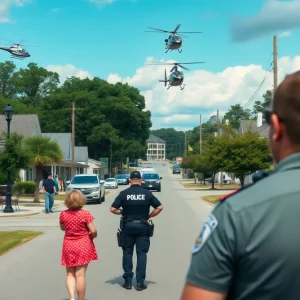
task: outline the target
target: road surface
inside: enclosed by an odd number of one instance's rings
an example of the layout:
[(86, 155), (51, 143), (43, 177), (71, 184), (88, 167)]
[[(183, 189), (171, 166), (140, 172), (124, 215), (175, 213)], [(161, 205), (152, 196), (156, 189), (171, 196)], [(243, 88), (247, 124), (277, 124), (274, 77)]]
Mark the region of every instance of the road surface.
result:
[[(134, 290), (125, 290), (120, 286), (123, 282), (121, 265), (122, 251), (117, 246), (116, 234), (119, 223), (119, 217), (109, 212), (110, 205), (119, 191), (128, 187), (120, 187), (107, 195), (106, 202), (99, 205), (87, 205), (86, 207), (95, 217), (95, 224), (98, 230), (98, 237), (95, 242), (100, 260), (90, 263), (87, 273), (87, 287), (86, 300), (111, 300), (115, 299), (130, 300), (141, 299), (146, 300), (155, 299), (172, 300), (179, 299), (185, 279), (190, 260), (191, 250), (196, 237), (199, 233), (204, 220), (212, 209), (211, 205), (200, 200), (200, 196), (211, 192), (187, 191), (177, 180), (181, 175), (172, 174), (167, 163), (164, 167), (161, 162), (153, 162), (153, 165), (162, 178), (162, 192), (156, 194), (164, 206), (163, 212), (153, 220), (155, 224), (155, 231), (148, 256), (147, 276), (146, 281), (148, 289), (141, 292)], [(1, 300), (68, 300), (68, 296), (65, 286), (65, 269), (60, 264), (63, 233), (58, 226), (59, 212), (65, 207), (62, 207), (50, 215), (42, 214), (21, 218), (0, 218), (0, 230), (27, 229), (44, 231), (43, 235), (28, 243), (0, 257), (0, 280)]]

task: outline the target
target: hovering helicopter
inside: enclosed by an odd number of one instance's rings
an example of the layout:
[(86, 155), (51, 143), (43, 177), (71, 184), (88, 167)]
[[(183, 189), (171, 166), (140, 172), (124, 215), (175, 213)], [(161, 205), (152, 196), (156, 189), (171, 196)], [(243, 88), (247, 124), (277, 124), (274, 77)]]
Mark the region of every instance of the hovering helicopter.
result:
[(171, 33), (171, 35), (167, 38), (169, 39), (165, 39), (165, 43), (166, 49), (165, 53), (167, 53), (169, 51), (178, 50), (179, 53), (183, 52), (182, 51), (182, 49), (180, 49), (182, 46), (182, 39), (179, 33), (203, 33), (201, 32), (178, 32), (179, 27), (180, 29), (181, 24), (178, 24), (175, 29), (174, 31), (168, 31), (150, 27), (147, 28), (152, 29), (151, 31), (145, 31), (148, 32), (156, 32), (167, 33)]
[(0, 46), (0, 50), (3, 50), (9, 52), (11, 54), (11, 58), (19, 59), (24, 60), (22, 59), (27, 58), (31, 56), (24, 48), (22, 48), (20, 44), (14, 44), (13, 46), (9, 47), (4, 47)]
[(203, 62), (199, 62), (179, 63), (167, 63), (159, 62), (155, 62), (148, 65), (174, 65), (174, 66), (170, 71), (171, 73), (168, 79), (167, 75), (167, 71), (165, 69), (165, 79), (163, 80), (159, 80), (159, 82), (164, 82), (166, 88), (168, 82), (169, 84), (167, 88), (167, 89), (171, 88), (173, 86), (180, 86), (180, 89), (183, 90), (185, 86), (185, 83), (183, 86), (184, 76), (183, 72), (178, 70), (178, 66), (186, 70), (188, 70), (189, 69), (181, 65), (186, 64), (196, 64), (205, 63)]

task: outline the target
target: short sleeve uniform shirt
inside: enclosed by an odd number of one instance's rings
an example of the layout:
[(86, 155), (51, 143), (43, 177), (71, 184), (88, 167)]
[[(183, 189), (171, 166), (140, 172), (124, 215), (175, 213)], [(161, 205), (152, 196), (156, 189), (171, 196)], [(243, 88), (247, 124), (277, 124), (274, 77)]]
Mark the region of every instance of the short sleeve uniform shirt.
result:
[(122, 214), (124, 218), (128, 217), (137, 218), (146, 218), (148, 219), (150, 211), (150, 207), (156, 208), (161, 205), (160, 201), (149, 191), (145, 189), (139, 185), (133, 185), (125, 190), (120, 192), (120, 193), (115, 200), (111, 206), (118, 209), (122, 207), (123, 209)]
[(239, 191), (217, 205), (206, 221), (201, 232), (194, 246), (191, 263), (187, 278), (188, 283), (211, 291), (228, 293), (228, 299), (241, 300), (279, 300), (283, 299), (294, 300), (300, 299), (300, 185), (300, 153), (289, 156), (281, 161), (276, 167), (275, 173), (251, 186)]

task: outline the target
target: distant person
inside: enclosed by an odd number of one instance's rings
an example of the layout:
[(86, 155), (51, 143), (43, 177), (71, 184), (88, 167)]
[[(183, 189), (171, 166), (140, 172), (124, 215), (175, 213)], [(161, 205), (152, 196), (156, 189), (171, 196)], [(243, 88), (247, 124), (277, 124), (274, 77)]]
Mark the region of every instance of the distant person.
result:
[(54, 203), (54, 195), (56, 190), (55, 189), (55, 182), (54, 182), (52, 174), (51, 173), (47, 176), (49, 177), (43, 181), (43, 185), (42, 188), (44, 193), (45, 205), (45, 212), (46, 214), (53, 213), (53, 210), (52, 210)]
[(300, 278), (299, 274), (300, 266), (300, 237), (299, 233), (300, 223), (300, 186), (299, 182), (300, 174), (300, 71), (286, 77), (275, 92), (271, 107), (265, 110), (265, 121), (270, 126), (269, 135), (269, 142), (276, 169), (271, 175), (267, 172), (261, 172), (254, 179), (255, 183), (239, 190), (233, 194), (226, 197), (218, 204), (206, 221), (194, 247), (186, 284), (182, 296), (181, 300), (222, 300), (226, 299), (243, 300), (275, 300), (279, 299), (296, 300), (300, 298)]
[[(142, 179), (140, 172), (134, 170), (130, 175), (130, 179), (131, 187), (124, 190), (117, 196), (110, 209), (111, 212), (117, 215), (122, 215), (121, 224), (123, 243), (122, 247), (123, 251), (123, 265), (124, 273), (123, 277), (125, 280), (123, 288), (128, 289), (132, 289), (132, 280), (134, 273), (132, 272), (133, 266), (132, 258), (133, 256), (134, 246), (136, 246), (137, 258), (136, 276), (137, 284), (137, 290), (141, 291), (146, 289), (145, 280), (146, 274), (147, 256), (150, 246), (150, 238), (151, 234), (149, 233), (150, 227), (149, 220), (158, 215), (163, 209), (162, 205), (158, 199), (149, 191), (141, 187)], [(150, 214), (150, 207), (152, 206), (154, 209)]]
[(58, 194), (59, 190), (58, 175), (55, 175), (54, 179), (53, 179), (55, 183), (56, 193), (54, 194)]
[(61, 178), (59, 178), (58, 181), (60, 191), (63, 192), (64, 191), (64, 187), (63, 182)]
[(86, 202), (86, 199), (80, 191), (74, 190), (67, 195), (65, 199), (65, 204), (68, 209), (61, 212), (60, 215), (60, 227), (65, 233), (62, 252), (61, 264), (66, 267), (67, 275), (67, 279), (66, 281), (67, 287), (71, 300), (75, 300), (75, 288), (78, 295), (78, 300), (84, 300), (86, 287), (85, 276), (88, 265), (92, 260), (97, 260), (98, 258), (97, 252), (94, 244), (93, 239), (97, 237), (97, 231), (93, 223), (94, 218), (89, 211), (82, 209)]

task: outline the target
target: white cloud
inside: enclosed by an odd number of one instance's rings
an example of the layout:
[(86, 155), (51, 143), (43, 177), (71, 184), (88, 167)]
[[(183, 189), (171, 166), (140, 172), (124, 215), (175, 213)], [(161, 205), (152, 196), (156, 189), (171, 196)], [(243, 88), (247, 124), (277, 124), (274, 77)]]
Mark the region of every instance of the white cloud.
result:
[[(205, 121), (219, 109), (222, 116), (230, 106), (239, 103), (244, 106), (255, 92), (265, 76), (266, 72), (263, 67), (259, 65), (237, 66), (229, 67), (221, 72), (217, 73), (210, 72), (203, 69), (199, 69), (192, 71), (184, 71), (186, 88), (182, 91), (175, 87), (171, 87), (168, 91), (159, 80), (164, 78), (165, 66), (149, 65), (145, 64), (145, 66), (138, 68), (132, 77), (121, 78), (118, 74), (110, 74), (107, 79), (108, 82), (114, 83), (122, 81), (139, 88), (145, 98), (147, 107), (152, 113), (152, 118), (153, 128), (172, 127), (189, 129), (199, 125), (199, 114), (202, 114), (202, 120)], [(281, 57), (278, 61), (278, 78), (279, 82), (283, 79), (286, 74), (300, 69), (300, 56), (292, 58), (290, 57)], [(272, 89), (273, 83), (273, 77), (271, 72), (267, 78), (259, 92), (247, 108), (252, 109), (253, 103), (257, 100), (261, 100), (263, 95), (267, 89)], [(146, 63), (152, 62), (153, 58), (147, 58)], [(168, 74), (171, 67), (166, 66)]]
[(55, 8), (51, 9), (51, 12), (55, 13), (56, 12), (60, 11), (62, 9), (58, 8)]
[(60, 77), (60, 82), (62, 83), (69, 77), (73, 77), (71, 76), (77, 77), (82, 79), (89, 78), (93, 78), (93, 77), (89, 72), (78, 68), (72, 65), (68, 64), (64, 65), (48, 65), (46, 68), (47, 70), (58, 73)]
[(0, 0), (0, 23), (5, 23), (10, 22), (10, 10), (12, 6), (16, 6), (20, 7), (25, 5), (26, 4), (30, 3), (30, 0)]
[(243, 42), (251, 40), (256, 38), (260, 38), (265, 36), (277, 34), (283, 31), (295, 29), (300, 27), (300, 20), (299, 16), (300, 6), (300, 1), (298, 0), (285, 1), (273, 0), (268, 0), (262, 7), (259, 13), (253, 16), (246, 18), (237, 17), (232, 20), (231, 27), (232, 37), (233, 41), (238, 42)]
[(279, 38), (283, 37), (287, 37), (291, 36), (291, 32), (289, 31), (286, 31), (282, 32), (280, 35), (279, 33)]
[(102, 7), (106, 5), (109, 5), (117, 1), (118, 0), (88, 0), (89, 2), (94, 4), (98, 6), (98, 7)]

